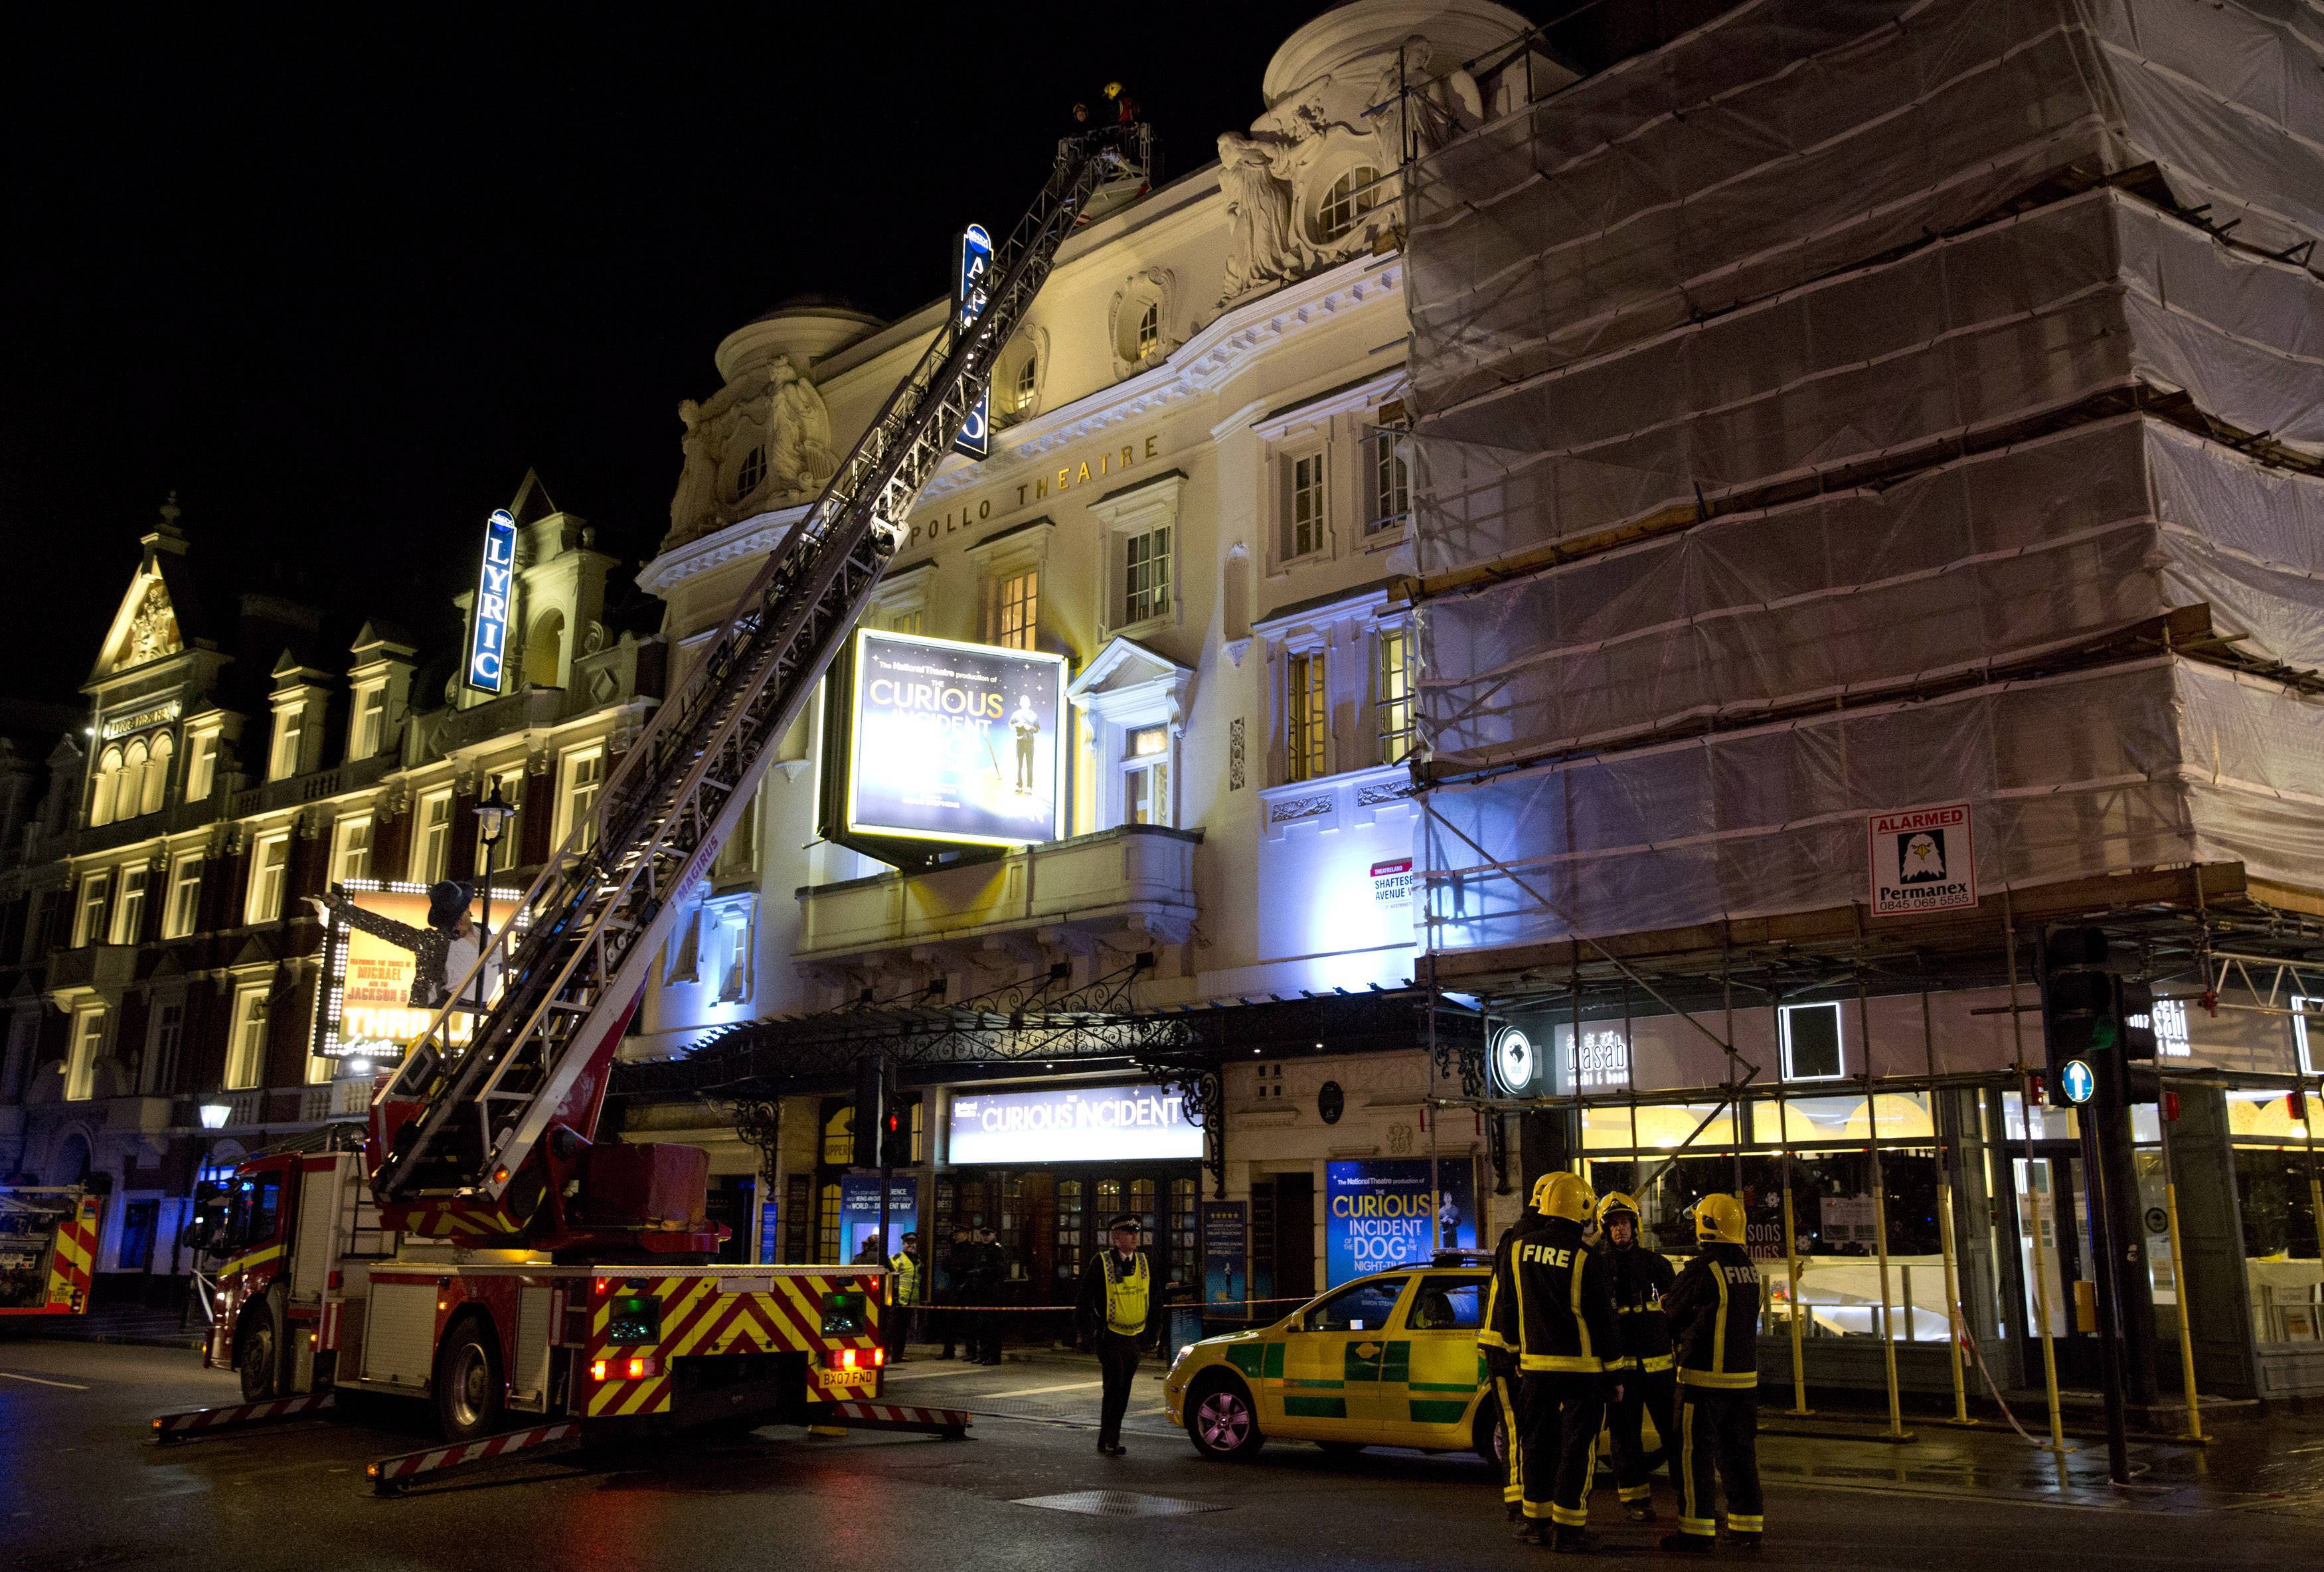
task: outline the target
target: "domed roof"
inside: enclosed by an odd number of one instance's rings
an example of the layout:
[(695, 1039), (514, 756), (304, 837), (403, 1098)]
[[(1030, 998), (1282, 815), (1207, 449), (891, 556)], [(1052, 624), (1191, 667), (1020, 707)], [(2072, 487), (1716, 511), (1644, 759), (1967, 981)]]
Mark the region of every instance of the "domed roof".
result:
[(1350, 0), (1329, 9), (1295, 32), (1276, 51), (1263, 78), (1263, 96), (1269, 108), (1318, 78), (1367, 56), (1393, 49), (1416, 32), (1438, 47), (1437, 69), (1461, 62), (1526, 32), (1532, 24), (1519, 13), (1488, 0)]
[(725, 336), (714, 355), (721, 378), (730, 382), (745, 372), (765, 365), (779, 355), (788, 355), (805, 367), (880, 330), (886, 322), (835, 295), (803, 293), (790, 297)]

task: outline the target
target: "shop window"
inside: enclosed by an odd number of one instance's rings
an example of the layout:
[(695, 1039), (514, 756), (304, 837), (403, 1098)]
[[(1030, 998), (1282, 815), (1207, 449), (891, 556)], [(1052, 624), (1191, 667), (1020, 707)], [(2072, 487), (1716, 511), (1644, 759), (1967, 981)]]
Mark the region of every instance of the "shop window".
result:
[(1301, 1321), (1301, 1330), (1311, 1332), (1376, 1332), (1386, 1328), (1402, 1291), (1404, 1279), (1393, 1278), (1383, 1281), (1358, 1282), (1329, 1296), (1306, 1311)]
[(1127, 823), (1167, 825), (1173, 823), (1170, 793), (1169, 738), (1167, 725), (1157, 724), (1129, 729), (1124, 734), (1123, 787), (1123, 822)]
[(1375, 680), (1375, 712), (1378, 728), (1379, 762), (1384, 765), (1402, 764), (1412, 753), (1415, 733), (1414, 642), (1410, 629), (1402, 626), (1380, 630), (1377, 640), (1378, 661)]
[(1794, 1098), (1756, 1101), (1752, 1106), (1754, 1140), (1769, 1145), (1860, 1143), (1871, 1136), (1892, 1140), (1934, 1139), (1934, 1131), (1927, 1093), (1883, 1092), (1870, 1099), (1859, 1096)]
[(419, 804), (410, 875), (413, 882), (429, 885), (443, 880), (447, 874), (453, 794), (448, 787), (424, 795)]
[(115, 945), (135, 944), (140, 938), (150, 873), (145, 868), (126, 868), (122, 870), (119, 896), (114, 906), (108, 942)]
[(1286, 659), (1286, 779), (1293, 781), (1318, 778), (1327, 774), (1328, 707), (1326, 694), (1326, 655), (1321, 649), (1290, 655)]
[(198, 852), (180, 853), (171, 866), (170, 888), (163, 920), (162, 937), (168, 940), (191, 935), (198, 923), (204, 858)]
[(2324, 1272), (2320, 1272), (2307, 1154), (2303, 1147), (2237, 1144), (2233, 1154), (2255, 1340), (2268, 1343), (2295, 1342), (2312, 1346), (2324, 1336)]
[(1831, 1003), (1780, 1007), (1784, 1080), (1790, 1080), (1840, 1079), (1845, 1074), (1840, 1004)]

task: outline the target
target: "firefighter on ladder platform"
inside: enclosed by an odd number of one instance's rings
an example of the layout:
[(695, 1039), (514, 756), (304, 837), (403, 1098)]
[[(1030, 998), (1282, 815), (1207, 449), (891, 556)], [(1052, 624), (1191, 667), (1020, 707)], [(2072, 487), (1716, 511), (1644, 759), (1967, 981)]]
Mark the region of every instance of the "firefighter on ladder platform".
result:
[(1664, 1255), (1640, 1244), (1638, 1206), (1629, 1196), (1617, 1192), (1600, 1199), (1596, 1213), (1601, 1237), (1598, 1249), (1606, 1265), (1621, 1334), (1622, 1397), (1609, 1405), (1608, 1422), (1618, 1494), (1630, 1522), (1653, 1521), (1651, 1459), (1643, 1443), (1642, 1420), (1651, 1418), (1662, 1448), (1672, 1462), (1674, 1485), (1678, 1484), (1677, 1449), (1674, 1442), (1674, 1359), (1669, 1323), (1660, 1298), (1671, 1287), (1676, 1273)]
[(1604, 1266), (1582, 1237), (1595, 1201), (1586, 1182), (1570, 1172), (1554, 1172), (1536, 1182), (1531, 1204), (1545, 1218), (1535, 1231), (1516, 1238), (1492, 1277), (1480, 1347), (1514, 1355), (1519, 1376), (1514, 1431), (1520, 1463), (1521, 1540), (1563, 1551), (1587, 1550), (1587, 1496), (1594, 1470), (1596, 1440), (1609, 1393), (1607, 1358), (1619, 1359), (1619, 1331)]
[(1757, 1387), (1756, 1353), (1763, 1295), (1761, 1279), (1745, 1247), (1745, 1210), (1737, 1196), (1717, 1192), (1701, 1199), (1693, 1209), (1700, 1253), (1682, 1270), (1663, 1301), (1675, 1335), (1678, 1363), (1681, 1513), (1679, 1530), (1660, 1541), (1665, 1550), (1708, 1554), (1715, 1546), (1714, 1466), (1727, 1491), (1727, 1521), (1730, 1549), (1755, 1552), (1763, 1541), (1763, 1505), (1756, 1451)]

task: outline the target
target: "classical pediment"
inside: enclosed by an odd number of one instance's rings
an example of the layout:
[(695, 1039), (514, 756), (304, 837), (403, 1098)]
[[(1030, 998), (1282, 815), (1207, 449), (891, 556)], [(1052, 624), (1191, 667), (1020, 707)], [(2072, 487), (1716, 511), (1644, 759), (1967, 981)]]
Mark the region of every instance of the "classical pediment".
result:
[(1194, 672), (1134, 640), (1120, 637), (1111, 639), (1066, 689), (1070, 703), (1110, 720), (1132, 710), (1148, 713), (1158, 708), (1167, 715), (1175, 729), (1181, 726)]
[(149, 567), (140, 569), (124, 597), (103, 648), (94, 675), (109, 676), (180, 652), (185, 647), (176, 603), (161, 574)]

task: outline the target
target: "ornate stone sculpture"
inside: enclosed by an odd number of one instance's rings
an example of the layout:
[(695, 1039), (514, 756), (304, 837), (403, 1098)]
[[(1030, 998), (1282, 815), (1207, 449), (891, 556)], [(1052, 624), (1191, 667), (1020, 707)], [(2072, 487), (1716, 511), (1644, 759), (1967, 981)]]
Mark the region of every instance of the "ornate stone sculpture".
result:
[(157, 580), (149, 586), (132, 621), (123, 666), (134, 666), (175, 651), (180, 647), (174, 612), (166, 587)]
[(1305, 269), (1309, 250), (1295, 231), (1291, 218), (1291, 192), (1277, 167), (1280, 149), (1254, 138), (1230, 133), (1219, 135), (1218, 143), (1231, 230), (1221, 302), (1223, 306), (1255, 288), (1288, 280)]
[(681, 400), (678, 413), (686, 429), (680, 443), (684, 458), (680, 479), (671, 504), (671, 541), (676, 542), (693, 538), (715, 511), (719, 449), (714, 431), (703, 418), (701, 407), (691, 399)]
[(778, 356), (770, 365), (768, 388), (773, 404), (770, 412), (772, 437), (770, 469), (777, 492), (788, 494), (820, 492), (835, 471), (839, 460), (832, 448), (829, 413), (819, 391), (789, 355)]

